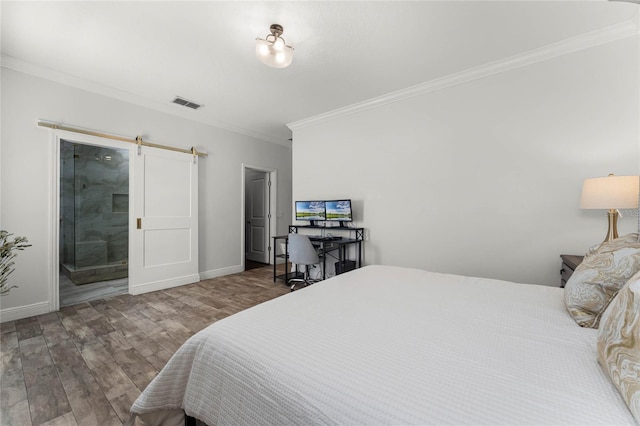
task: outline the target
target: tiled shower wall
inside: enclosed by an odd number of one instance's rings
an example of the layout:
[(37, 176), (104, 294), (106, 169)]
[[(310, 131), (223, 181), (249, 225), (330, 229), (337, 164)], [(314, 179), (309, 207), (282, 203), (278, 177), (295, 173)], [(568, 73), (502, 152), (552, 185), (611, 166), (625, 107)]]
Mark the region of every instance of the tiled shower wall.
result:
[(76, 144), (62, 140), (61, 151), (61, 262), (69, 268), (78, 269), (117, 264), (126, 264), (128, 260), (128, 224), (129, 160), (127, 151), (95, 146)]

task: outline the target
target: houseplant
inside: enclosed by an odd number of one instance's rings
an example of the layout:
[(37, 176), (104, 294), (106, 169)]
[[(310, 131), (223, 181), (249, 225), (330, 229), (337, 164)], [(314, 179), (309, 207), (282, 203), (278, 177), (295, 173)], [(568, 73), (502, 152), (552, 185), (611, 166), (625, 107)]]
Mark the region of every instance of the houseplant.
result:
[(31, 246), (26, 237), (16, 237), (12, 240), (12, 234), (4, 230), (0, 230), (0, 295), (5, 295), (9, 293), (12, 288), (17, 288), (17, 286), (8, 286), (8, 277), (14, 270), (13, 266), (14, 262), (13, 260), (18, 253), (15, 252)]

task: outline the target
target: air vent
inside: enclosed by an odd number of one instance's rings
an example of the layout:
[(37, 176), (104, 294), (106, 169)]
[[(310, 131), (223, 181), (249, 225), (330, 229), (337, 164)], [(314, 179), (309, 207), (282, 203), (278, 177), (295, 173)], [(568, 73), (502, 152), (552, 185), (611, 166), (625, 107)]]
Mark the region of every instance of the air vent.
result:
[(193, 102), (178, 96), (176, 96), (174, 100), (172, 102), (179, 105), (194, 109), (198, 109), (202, 107), (203, 105)]

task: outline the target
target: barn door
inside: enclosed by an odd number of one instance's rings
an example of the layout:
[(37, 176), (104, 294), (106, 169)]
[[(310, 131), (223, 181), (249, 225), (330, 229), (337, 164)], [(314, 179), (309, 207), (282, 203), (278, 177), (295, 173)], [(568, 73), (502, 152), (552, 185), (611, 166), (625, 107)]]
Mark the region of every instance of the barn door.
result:
[(198, 266), (198, 172), (197, 157), (189, 154), (142, 146), (139, 155), (134, 155), (134, 216), (136, 221), (131, 242), (130, 293), (137, 294), (168, 288), (199, 281)]

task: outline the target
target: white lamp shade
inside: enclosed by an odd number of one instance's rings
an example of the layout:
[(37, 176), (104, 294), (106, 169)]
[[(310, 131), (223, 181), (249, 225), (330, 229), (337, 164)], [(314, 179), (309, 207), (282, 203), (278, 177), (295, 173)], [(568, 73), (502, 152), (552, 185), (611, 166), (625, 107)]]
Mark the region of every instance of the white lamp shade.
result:
[(630, 209), (638, 207), (639, 190), (640, 180), (640, 176), (608, 176), (604, 177), (585, 179), (582, 190), (580, 202), (580, 208), (585, 209)]
[(266, 65), (276, 68), (285, 68), (291, 64), (293, 56), (293, 47), (285, 45), (284, 41), (280, 38), (276, 38), (274, 41), (257, 38), (256, 41), (256, 55), (259, 60)]

